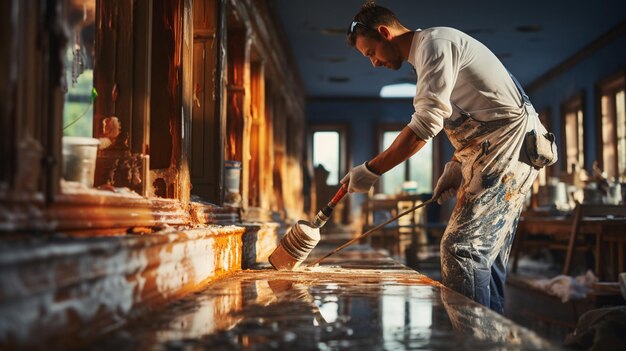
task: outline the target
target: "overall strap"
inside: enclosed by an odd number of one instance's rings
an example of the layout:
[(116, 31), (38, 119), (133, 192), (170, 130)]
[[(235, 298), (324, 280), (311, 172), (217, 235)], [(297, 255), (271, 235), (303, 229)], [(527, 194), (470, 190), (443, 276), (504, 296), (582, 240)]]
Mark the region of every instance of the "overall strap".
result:
[(511, 78), (516, 86), (522, 97), (524, 105), (525, 104), (530, 104), (530, 100), (528, 96), (525, 92), (523, 88), (519, 82), (511, 72), (507, 70), (508, 73)]
[(467, 118), (471, 117), (471, 115), (470, 113), (466, 111), (462, 108), (452, 101), (450, 101), (461, 113), (461, 115)]

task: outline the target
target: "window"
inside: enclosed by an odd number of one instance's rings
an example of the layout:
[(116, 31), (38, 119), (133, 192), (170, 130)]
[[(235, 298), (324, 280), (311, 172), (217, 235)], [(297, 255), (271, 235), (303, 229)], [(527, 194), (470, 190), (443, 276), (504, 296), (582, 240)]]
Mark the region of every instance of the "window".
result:
[(582, 93), (564, 103), (561, 107), (562, 111), (562, 120), (563, 150), (565, 150), (564, 159), (564, 169), (567, 173), (571, 173), (576, 170), (584, 167), (583, 124), (583, 99)]
[(339, 144), (340, 146), (339, 139), (340, 139), (339, 132), (333, 131), (319, 131), (313, 133), (313, 163), (315, 167), (323, 166), (329, 174), (325, 182), (329, 185), (337, 184), (339, 180), (339, 170), (340, 166), (339, 161), (340, 151)]
[(620, 74), (617, 78), (614, 77), (600, 84), (599, 90), (600, 92), (601, 124), (598, 128), (601, 132), (601, 146), (597, 148), (601, 154), (597, 156), (602, 162), (602, 168), (610, 178), (626, 178), (626, 112), (625, 107), (626, 103), (625, 84), (624, 74)]
[[(349, 124), (340, 123), (342, 124), (334, 124), (314, 125), (310, 127), (309, 141), (308, 143), (310, 152), (308, 152), (313, 168), (313, 177), (312, 181), (314, 185), (315, 195), (312, 204), (317, 211), (327, 204), (338, 189), (339, 183), (348, 171), (350, 163), (349, 140)], [(348, 197), (340, 202), (334, 212), (333, 219), (333, 223), (342, 223), (346, 224), (350, 222), (350, 198)], [(298, 128), (286, 128), (288, 134)], [(292, 178), (287, 181), (292, 183)], [(296, 138), (289, 138), (295, 141)]]
[[(433, 175), (433, 141), (431, 140), (424, 145), (424, 147), (408, 160), (398, 165), (383, 175), (380, 184), (379, 192), (386, 194), (396, 194), (403, 191), (422, 193), (430, 193), (433, 187), (432, 183)], [(403, 125), (389, 125), (380, 128), (379, 146), (378, 151), (381, 152), (390, 146), (402, 129)]]
[(67, 22), (70, 29), (70, 35), (64, 59), (66, 69), (64, 83), (65, 94), (64, 98), (63, 131), (63, 136), (72, 136), (91, 137), (93, 128), (93, 98), (92, 94), (94, 78), (95, 10), (96, 6), (96, 0), (87, 1), (66, 1), (67, 10), (66, 15)]

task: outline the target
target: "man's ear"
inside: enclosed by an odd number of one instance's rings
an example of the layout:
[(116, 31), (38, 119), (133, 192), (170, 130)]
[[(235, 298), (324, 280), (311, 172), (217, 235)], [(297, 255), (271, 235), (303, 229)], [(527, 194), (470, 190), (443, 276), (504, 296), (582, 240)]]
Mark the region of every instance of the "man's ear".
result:
[(383, 25), (381, 25), (377, 27), (378, 31), (381, 35), (381, 36), (387, 40), (390, 40), (392, 36), (390, 31), (388, 27)]

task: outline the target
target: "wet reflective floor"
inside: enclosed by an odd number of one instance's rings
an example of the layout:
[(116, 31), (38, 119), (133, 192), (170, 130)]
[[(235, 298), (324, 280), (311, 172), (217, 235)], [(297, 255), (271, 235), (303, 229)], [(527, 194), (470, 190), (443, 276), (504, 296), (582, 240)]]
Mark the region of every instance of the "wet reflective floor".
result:
[[(328, 350), (347, 349), (370, 350), (404, 350), (427, 349), (482, 350), (553, 349), (552, 345), (532, 332), (448, 289), (436, 282), (376, 252), (358, 248), (340, 252), (313, 268), (304, 267), (296, 271), (276, 271), (269, 266), (243, 271), (211, 283), (203, 290), (186, 297), (147, 317), (112, 333), (92, 344), (89, 349), (116, 350), (265, 350), (272, 349), (295, 350)], [(307, 261), (328, 252), (319, 247)]]

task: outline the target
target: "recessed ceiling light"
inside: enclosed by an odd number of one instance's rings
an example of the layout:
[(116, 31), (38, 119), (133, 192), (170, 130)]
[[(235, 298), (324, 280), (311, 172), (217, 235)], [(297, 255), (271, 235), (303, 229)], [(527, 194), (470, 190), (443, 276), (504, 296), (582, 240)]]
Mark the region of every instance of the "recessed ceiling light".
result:
[(382, 87), (380, 91), (379, 96), (383, 98), (410, 98), (414, 97), (416, 90), (416, 85), (408, 83), (401, 83), (397, 84), (393, 84), (387, 85)]

